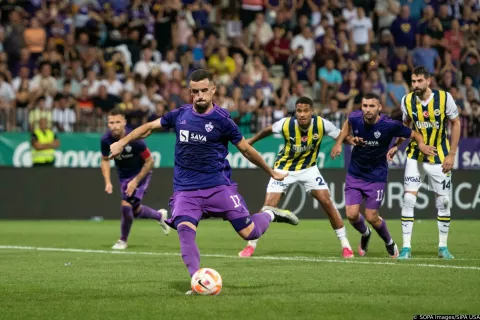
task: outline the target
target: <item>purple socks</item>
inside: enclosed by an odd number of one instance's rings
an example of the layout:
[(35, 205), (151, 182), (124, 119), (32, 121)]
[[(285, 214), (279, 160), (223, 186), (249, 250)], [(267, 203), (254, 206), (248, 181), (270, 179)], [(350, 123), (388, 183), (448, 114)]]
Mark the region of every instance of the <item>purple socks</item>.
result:
[(364, 218), (362, 214), (359, 214), (358, 217), (359, 218), (355, 221), (350, 221), (351, 225), (358, 231), (362, 234), (364, 234), (367, 230), (367, 226), (366, 226)]
[(184, 263), (187, 267), (188, 271), (191, 277), (200, 267), (200, 253), (195, 241), (196, 231), (189, 227), (184, 225), (185, 224), (181, 224), (177, 227), (178, 237), (179, 235), (181, 253)]
[(157, 211), (147, 206), (141, 204), (139, 212), (135, 214), (135, 218), (144, 219), (154, 219), (160, 221), (161, 219), (161, 214)]
[(133, 210), (131, 206), (122, 206), (121, 227), (121, 235), (120, 240), (125, 241), (126, 243), (133, 221)]
[(381, 238), (384, 240), (385, 244), (390, 244), (392, 238), (391, 237), (387, 227), (386, 223), (382, 218), (382, 222), (380, 226), (378, 227), (373, 226), (373, 227)]

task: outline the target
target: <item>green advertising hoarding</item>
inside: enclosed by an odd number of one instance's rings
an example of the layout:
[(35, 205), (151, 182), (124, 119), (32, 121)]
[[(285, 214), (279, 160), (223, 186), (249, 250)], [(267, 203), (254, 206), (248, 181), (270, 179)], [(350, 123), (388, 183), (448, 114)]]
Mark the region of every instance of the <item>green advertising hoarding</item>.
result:
[[(80, 168), (99, 167), (101, 158), (100, 147), (100, 142), (101, 134), (97, 133), (71, 133), (71, 134), (58, 134), (61, 146), (56, 152), (55, 167), (67, 167)], [(26, 133), (2, 133), (0, 136), (0, 166), (27, 167), (31, 166), (30, 134)], [(151, 136), (146, 139), (147, 144), (153, 155), (155, 167), (173, 167), (174, 161), (175, 134), (171, 133), (158, 133)], [(273, 166), (274, 161), (278, 152), (284, 147), (284, 140), (280, 137), (270, 136), (256, 143), (255, 147), (270, 166)], [(330, 137), (326, 137), (322, 143), (317, 161), (319, 168), (344, 168), (344, 162), (343, 154), (333, 161), (329, 155), (334, 142)], [(233, 168), (255, 168), (234, 146), (230, 144), (228, 159)]]

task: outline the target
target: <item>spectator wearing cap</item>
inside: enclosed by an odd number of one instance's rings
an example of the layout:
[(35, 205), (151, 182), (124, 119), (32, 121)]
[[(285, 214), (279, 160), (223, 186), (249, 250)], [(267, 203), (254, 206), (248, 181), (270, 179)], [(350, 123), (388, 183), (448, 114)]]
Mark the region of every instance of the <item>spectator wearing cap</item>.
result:
[(410, 17), (410, 11), (409, 6), (405, 5), (401, 7), (399, 16), (395, 19), (390, 27), (390, 30), (395, 40), (395, 44), (397, 47), (402, 46), (406, 46), (409, 50), (414, 49), (416, 44), (415, 41), (416, 28), (417, 22)]

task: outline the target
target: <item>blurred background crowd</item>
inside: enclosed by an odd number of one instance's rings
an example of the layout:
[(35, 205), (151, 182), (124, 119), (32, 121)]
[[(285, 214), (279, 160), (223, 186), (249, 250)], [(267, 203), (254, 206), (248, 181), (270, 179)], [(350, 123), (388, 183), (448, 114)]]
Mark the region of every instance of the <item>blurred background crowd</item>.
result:
[(133, 128), (191, 101), (186, 81), (190, 73), (197, 68), (207, 68), (215, 74), (217, 93), (214, 101), (229, 112), (244, 134), (253, 133), (293, 112), (296, 99), (303, 95), (313, 97), (317, 112), (340, 128), (349, 111), (359, 108), (363, 92), (374, 92), (381, 96), (384, 112), (401, 120), (400, 99), (409, 91), (410, 73), (415, 65), (424, 65), (433, 73), (432, 87), (449, 91), (455, 99), (461, 115), (463, 136), (480, 136), (480, 0), (197, 0), (0, 0), (0, 131), (31, 131), (37, 129), (43, 118), (55, 132), (101, 132), (105, 130), (105, 114), (117, 105), (126, 111), (129, 126)]

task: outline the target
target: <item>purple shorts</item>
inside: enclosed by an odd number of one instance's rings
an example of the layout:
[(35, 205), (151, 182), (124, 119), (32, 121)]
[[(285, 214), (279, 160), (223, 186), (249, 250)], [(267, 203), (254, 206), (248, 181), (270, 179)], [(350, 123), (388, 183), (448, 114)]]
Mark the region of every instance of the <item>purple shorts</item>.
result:
[(169, 205), (172, 213), (171, 217), (165, 222), (175, 229), (174, 222), (175, 218), (182, 216), (187, 216), (197, 221), (213, 217), (218, 217), (229, 221), (250, 216), (248, 209), (242, 196), (238, 193), (236, 185), (222, 185), (206, 189), (187, 191), (176, 191), (170, 199)]
[(354, 205), (361, 204), (364, 198), (365, 200), (365, 209), (379, 209), (382, 203), (384, 195), (384, 190), (387, 182), (370, 182), (355, 178), (347, 174), (346, 178), (345, 191), (345, 205)]
[(138, 206), (143, 198), (147, 192), (148, 187), (151, 179), (152, 174), (148, 173), (145, 177), (138, 185), (136, 189), (131, 197), (128, 197), (126, 194), (127, 185), (134, 177), (126, 179), (121, 179), (120, 182), (122, 196), (122, 200), (124, 200), (131, 204), (133, 208), (134, 207)]

